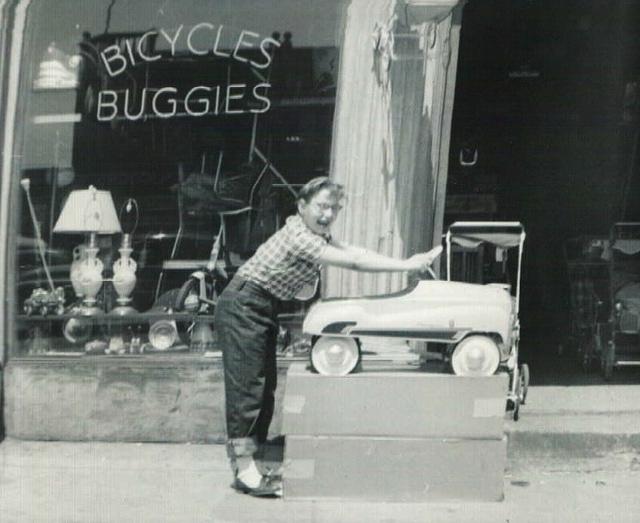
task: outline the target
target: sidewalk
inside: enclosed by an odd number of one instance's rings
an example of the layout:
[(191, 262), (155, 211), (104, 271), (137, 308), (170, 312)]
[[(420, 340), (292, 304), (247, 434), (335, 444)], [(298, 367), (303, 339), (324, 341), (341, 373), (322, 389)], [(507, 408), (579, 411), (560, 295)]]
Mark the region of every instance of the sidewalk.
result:
[(0, 444), (0, 522), (5, 523), (58, 522), (62, 523), (191, 522), (386, 522), (456, 522), (640, 521), (640, 446), (638, 442), (640, 413), (639, 386), (532, 387), (518, 423), (507, 421), (506, 428), (510, 437), (509, 462), (505, 477), (505, 500), (500, 503), (373, 503), (301, 502), (255, 499), (230, 490), (231, 475), (223, 445), (211, 445), (31, 442), (7, 440)]
[(236, 493), (229, 488), (230, 476), (223, 445), (188, 445), (22, 442), (10, 440), (0, 444), (0, 514), (3, 523), (22, 523), (53, 522), (68, 523), (111, 522), (115, 523), (208, 522), (396, 522), (448, 521), (453, 522), (640, 521), (640, 497), (636, 494), (640, 480), (640, 464), (636, 457), (618, 455), (609, 459), (587, 460), (561, 465), (553, 462), (539, 463), (535, 468), (517, 462), (515, 471), (511, 465), (505, 479), (505, 501), (501, 503), (440, 503), (434, 504), (303, 502), (289, 502), (279, 499), (260, 500)]
[(640, 452), (640, 385), (601, 385), (579, 386), (531, 386), (526, 405), (521, 407), (521, 416), (519, 422), (507, 421), (506, 428), (509, 438), (509, 459), (520, 458), (552, 457), (596, 458), (615, 453)]

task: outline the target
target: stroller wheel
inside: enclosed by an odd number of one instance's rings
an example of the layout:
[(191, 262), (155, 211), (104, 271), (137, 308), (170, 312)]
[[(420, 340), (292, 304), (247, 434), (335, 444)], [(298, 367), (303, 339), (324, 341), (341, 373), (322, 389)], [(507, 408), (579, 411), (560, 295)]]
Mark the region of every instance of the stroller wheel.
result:
[(601, 359), (602, 373), (605, 380), (608, 381), (611, 379), (614, 365), (615, 353), (615, 347), (613, 342), (609, 342), (603, 352)]
[(514, 401), (513, 416), (513, 420), (517, 422), (519, 420), (519, 416), (520, 400), (516, 398)]
[(520, 367), (520, 401), (523, 406), (526, 402), (526, 397), (527, 397), (530, 378), (530, 372), (529, 368), (527, 364), (522, 364)]

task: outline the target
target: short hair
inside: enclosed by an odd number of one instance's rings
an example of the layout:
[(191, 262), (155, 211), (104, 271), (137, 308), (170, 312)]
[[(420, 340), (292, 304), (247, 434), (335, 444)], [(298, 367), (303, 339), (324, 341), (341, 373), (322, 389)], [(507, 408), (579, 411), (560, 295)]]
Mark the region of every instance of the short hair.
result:
[(344, 186), (333, 181), (328, 176), (323, 176), (314, 178), (305, 184), (300, 190), (298, 194), (298, 201), (303, 201), (307, 203), (319, 192), (324, 189), (328, 189), (338, 200), (342, 200), (344, 197)]

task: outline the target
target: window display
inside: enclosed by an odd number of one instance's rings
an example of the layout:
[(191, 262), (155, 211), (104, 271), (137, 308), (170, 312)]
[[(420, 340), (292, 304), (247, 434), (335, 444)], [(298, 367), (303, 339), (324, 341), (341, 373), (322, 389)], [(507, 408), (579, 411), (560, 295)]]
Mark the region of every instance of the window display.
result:
[(205, 353), (216, 349), (213, 315), (217, 296), (237, 268), (295, 209), (296, 189), (311, 178), (328, 172), (339, 53), (341, 3), (242, 0), (232, 1), (34, 0), (27, 9), (20, 72), (19, 115), (15, 132), (16, 182), (23, 186), (13, 212), (17, 240), (12, 357), (31, 356)]

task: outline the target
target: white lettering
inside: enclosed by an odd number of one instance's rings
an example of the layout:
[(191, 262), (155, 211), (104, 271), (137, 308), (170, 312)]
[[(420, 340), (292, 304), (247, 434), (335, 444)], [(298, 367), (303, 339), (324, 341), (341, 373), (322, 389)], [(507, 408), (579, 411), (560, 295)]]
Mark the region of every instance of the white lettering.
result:
[(254, 86), (253, 90), (253, 94), (256, 99), (264, 102), (263, 108), (259, 109), (251, 109), (251, 112), (254, 113), (259, 114), (267, 112), (271, 108), (271, 103), (270, 99), (265, 96), (261, 96), (258, 92), (259, 89), (264, 88), (266, 92), (272, 85), (268, 83), (261, 83)]
[[(230, 109), (230, 100), (242, 99), (244, 96), (246, 85), (244, 84), (228, 84), (227, 89), (225, 104), (225, 112), (228, 114), (241, 114), (245, 112), (244, 110), (240, 109)], [(231, 91), (235, 89), (241, 89), (241, 93), (233, 95)]]
[(125, 40), (125, 45), (129, 55), (129, 57), (131, 61), (131, 65), (135, 65), (136, 62), (133, 53), (133, 51), (131, 43), (129, 40)]
[[(108, 73), (112, 77), (116, 76), (123, 72), (127, 65), (127, 61), (121, 53), (121, 51), (117, 45), (113, 44), (100, 53), (101, 58)], [(111, 67), (110, 63), (117, 60), (120, 61), (121, 67), (115, 70)], [(110, 53), (112, 50), (114, 54), (107, 58), (107, 53)]]
[(253, 66), (259, 69), (264, 69), (268, 68), (271, 63), (272, 59), (272, 54), (269, 49), (271, 46), (280, 47), (281, 43), (271, 37), (263, 39), (260, 45), (260, 50), (264, 57), (267, 59), (265, 63), (259, 63), (252, 61)]
[[(116, 92), (111, 90), (105, 90), (99, 92), (98, 98), (97, 109), (97, 117), (98, 121), (110, 121), (114, 119), (117, 114), (117, 106), (116, 104), (118, 96)], [(102, 108), (104, 107), (110, 108), (112, 111), (110, 116), (102, 116)], [(108, 95), (111, 96), (111, 101), (106, 101), (102, 98)]]
[(216, 97), (215, 100), (215, 112), (214, 110), (215, 115), (219, 115), (220, 97), (220, 90), (221, 92), (220, 86), (216, 86), (214, 89)]
[(157, 31), (148, 31), (141, 36), (138, 41), (137, 48), (138, 53), (141, 58), (146, 61), (149, 62), (155, 61), (161, 58), (160, 54), (150, 56), (145, 54), (143, 50), (145, 39), (152, 35), (158, 35)]
[(196, 86), (189, 91), (186, 96), (184, 104), (185, 104), (185, 109), (188, 114), (192, 116), (202, 116), (208, 113), (210, 109), (210, 102), (208, 98), (199, 98), (194, 102), (198, 103), (203, 104), (203, 108), (199, 111), (195, 111), (191, 109), (191, 97), (196, 91), (200, 90), (202, 91), (211, 92), (212, 88), (205, 86)]
[(233, 53), (233, 58), (239, 61), (243, 62), (247, 62), (248, 60), (238, 54), (242, 47), (254, 47), (253, 43), (245, 40), (245, 36), (249, 36), (256, 39), (260, 37), (260, 35), (256, 33), (249, 31), (243, 30), (240, 35), (237, 42), (235, 49)]
[(213, 52), (216, 56), (225, 57), (230, 57), (230, 54), (224, 53), (218, 50), (220, 41), (222, 30), (224, 26), (220, 25), (218, 29), (216, 39), (213, 48)]
[(175, 98), (169, 98), (167, 101), (172, 108), (171, 112), (163, 112), (158, 109), (157, 105), (158, 99), (162, 94), (166, 93), (170, 93), (174, 94), (177, 93), (177, 89), (173, 87), (165, 87), (158, 90), (155, 94), (152, 99), (152, 106), (154, 113), (158, 116), (162, 118), (169, 118), (175, 116), (177, 109), (177, 103)]
[(214, 25), (206, 22), (202, 22), (195, 25), (189, 32), (187, 39), (187, 45), (189, 49), (192, 54), (202, 56), (207, 54), (209, 50), (199, 50), (193, 47), (192, 42), (192, 36), (199, 28), (204, 27), (208, 28), (212, 30), (214, 29)]
[[(135, 121), (143, 117), (145, 107), (147, 88), (143, 88), (142, 90), (140, 106), (139, 112), (137, 114), (133, 115), (129, 113), (129, 102), (130, 90), (128, 89), (125, 90), (124, 105), (124, 114), (127, 119)], [(135, 98), (132, 95), (131, 98)]]
[(171, 55), (175, 57), (176, 51), (176, 43), (181, 32), (183, 28), (182, 23), (178, 28), (172, 38), (164, 29), (159, 30), (161, 35), (170, 43), (171, 47)]

